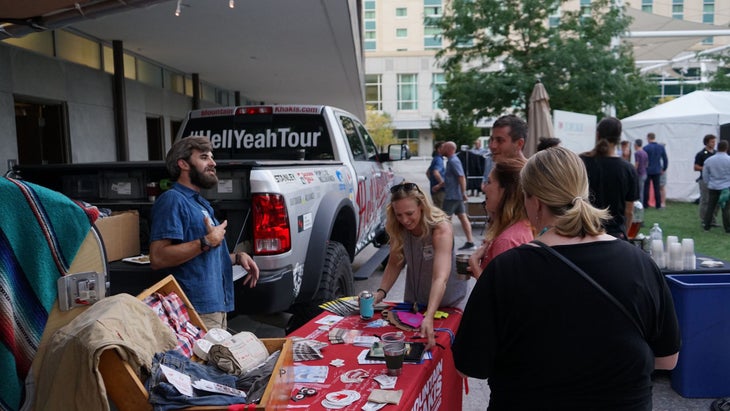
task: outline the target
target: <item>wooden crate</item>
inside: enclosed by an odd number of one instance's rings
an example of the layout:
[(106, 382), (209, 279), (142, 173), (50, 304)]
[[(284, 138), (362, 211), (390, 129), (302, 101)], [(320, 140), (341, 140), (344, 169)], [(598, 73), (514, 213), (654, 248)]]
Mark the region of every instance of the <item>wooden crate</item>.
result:
[[(108, 396), (120, 411), (129, 411), (152, 410), (148, 392), (129, 364), (120, 357), (116, 350), (105, 350), (100, 357), (99, 370), (103, 378)], [(281, 349), (280, 356), (275, 366), (275, 370), (260, 402), (254, 409), (258, 410), (268, 410), (285, 409), (289, 401), (293, 385), (293, 367), (292, 344), (291, 339), (281, 338), (261, 339), (270, 353)], [(192, 323), (201, 328), (206, 329), (197, 313), (173, 276), (171, 274), (137, 296), (141, 300), (155, 292), (159, 292), (165, 295), (173, 291), (182, 299), (186, 306)], [(227, 410), (228, 406), (198, 406), (186, 408), (186, 410), (219, 410), (223, 411)]]

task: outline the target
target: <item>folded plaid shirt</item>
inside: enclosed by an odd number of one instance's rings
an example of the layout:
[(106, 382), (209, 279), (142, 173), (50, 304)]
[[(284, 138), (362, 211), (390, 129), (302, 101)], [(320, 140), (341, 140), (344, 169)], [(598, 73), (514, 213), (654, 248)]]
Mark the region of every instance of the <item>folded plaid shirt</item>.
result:
[(158, 316), (162, 321), (170, 327), (176, 336), (178, 341), (178, 345), (177, 350), (190, 358), (193, 353), (194, 342), (204, 336), (204, 332), (196, 326), (190, 322), (190, 318), (186, 307), (178, 295), (174, 291), (166, 295), (156, 292), (143, 300)]

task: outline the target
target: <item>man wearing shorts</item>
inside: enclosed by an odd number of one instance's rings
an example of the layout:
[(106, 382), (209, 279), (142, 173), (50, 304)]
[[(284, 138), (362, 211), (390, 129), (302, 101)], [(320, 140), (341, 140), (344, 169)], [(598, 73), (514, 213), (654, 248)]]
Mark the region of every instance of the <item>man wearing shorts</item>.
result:
[(467, 239), (466, 243), (458, 250), (471, 250), (475, 248), (472, 236), (471, 224), (466, 213), (464, 202), (468, 200), (466, 188), (466, 179), (463, 167), (460, 160), (456, 155), (456, 144), (452, 141), (448, 141), (442, 147), (443, 153), (448, 159), (445, 172), (445, 198), (443, 204), (443, 211), (450, 217), (456, 214), (460, 221)]

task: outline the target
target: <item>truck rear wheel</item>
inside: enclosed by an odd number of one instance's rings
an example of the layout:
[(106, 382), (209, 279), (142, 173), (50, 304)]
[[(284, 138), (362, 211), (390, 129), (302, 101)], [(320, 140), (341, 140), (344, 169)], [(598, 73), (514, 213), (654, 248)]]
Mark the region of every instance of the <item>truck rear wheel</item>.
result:
[(311, 302), (298, 303), (291, 307), (290, 311), (293, 315), (288, 332), (292, 331), (301, 326), (324, 311), (318, 305), (341, 297), (354, 295), (354, 283), (351, 263), (348, 253), (343, 245), (338, 242), (330, 241), (327, 246), (325, 260), (318, 290)]

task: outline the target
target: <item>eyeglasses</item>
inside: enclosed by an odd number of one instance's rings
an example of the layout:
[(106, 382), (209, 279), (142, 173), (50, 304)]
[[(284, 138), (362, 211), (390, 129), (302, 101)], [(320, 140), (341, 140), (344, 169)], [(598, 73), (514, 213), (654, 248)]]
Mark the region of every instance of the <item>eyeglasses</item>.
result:
[(398, 191), (402, 191), (409, 192), (414, 190), (418, 190), (420, 193), (420, 189), (417, 184), (413, 183), (400, 183), (402, 184), (395, 185), (390, 188), (390, 193), (393, 194), (397, 193)]

